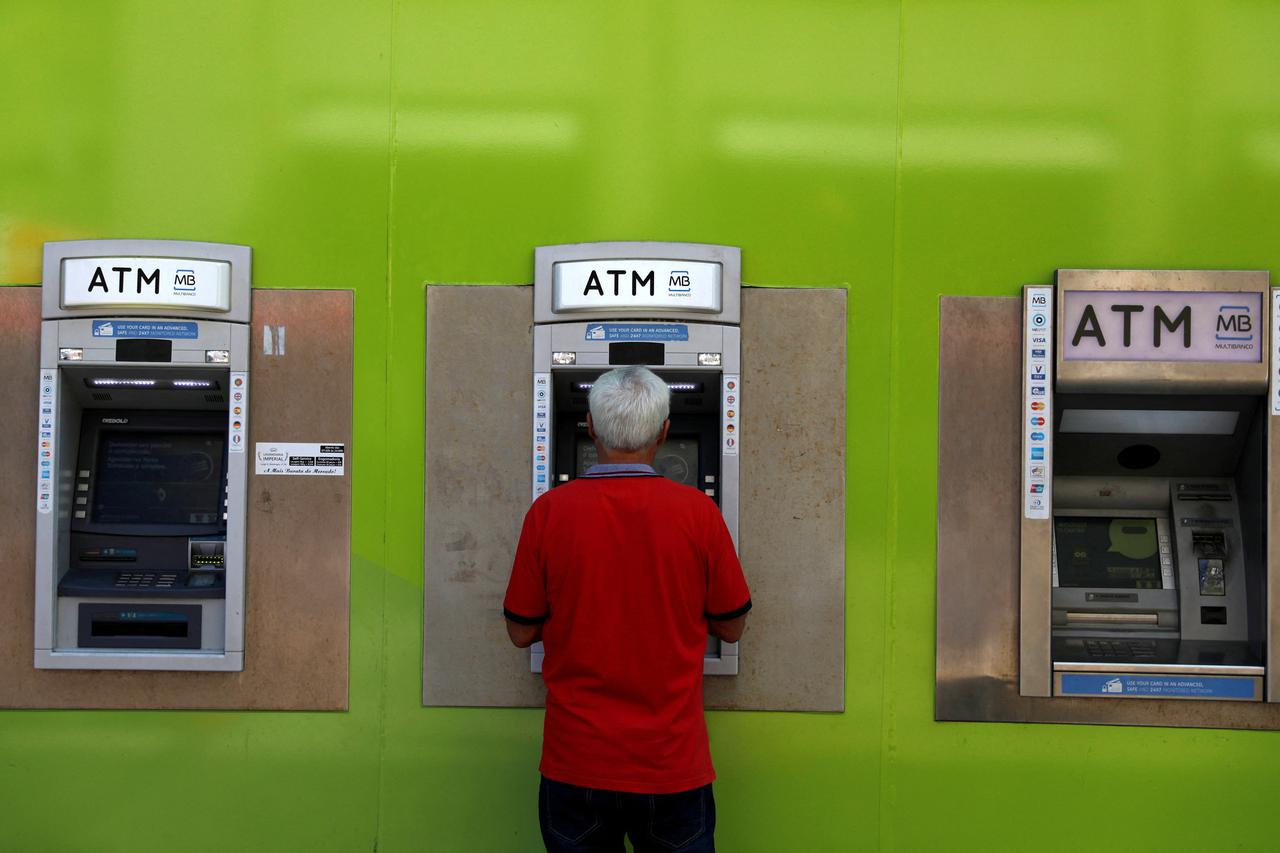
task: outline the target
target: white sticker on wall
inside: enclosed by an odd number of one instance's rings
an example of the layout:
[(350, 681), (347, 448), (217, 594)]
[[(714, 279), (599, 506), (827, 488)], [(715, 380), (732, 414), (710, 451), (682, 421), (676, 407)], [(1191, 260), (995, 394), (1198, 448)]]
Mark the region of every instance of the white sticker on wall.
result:
[(247, 443), (248, 379), (247, 372), (231, 372), (229, 377), (231, 389), (231, 398), (228, 410), (228, 417), (229, 453), (243, 453)]
[(741, 392), (739, 375), (724, 375), (722, 386), (722, 451), (724, 455), (737, 455), (740, 445), (741, 423), (740, 402)]
[(283, 443), (257, 442), (255, 446), (255, 472), (259, 475), (326, 476), (342, 476), (345, 472), (345, 445), (341, 443)]
[(1023, 466), (1022, 487), (1025, 517), (1029, 519), (1049, 519), (1051, 509), (1053, 415), (1052, 411), (1053, 317), (1053, 287), (1030, 287), (1025, 290), (1023, 347), (1024, 384), (1021, 409)]
[(531, 469), (532, 499), (536, 500), (541, 495), (547, 492), (551, 486), (550, 445), (551, 425), (551, 373), (535, 373), (533, 390), (534, 408), (533, 416), (534, 430), (532, 438)]
[(1271, 406), (1271, 415), (1280, 417), (1280, 289), (1272, 289), (1271, 294), (1270, 388)]
[(55, 498), (56, 445), (57, 393), (57, 376), (55, 370), (42, 370), (40, 374), (38, 435), (37, 444), (37, 471), (36, 475), (37, 497), (37, 511), (45, 515), (51, 512)]

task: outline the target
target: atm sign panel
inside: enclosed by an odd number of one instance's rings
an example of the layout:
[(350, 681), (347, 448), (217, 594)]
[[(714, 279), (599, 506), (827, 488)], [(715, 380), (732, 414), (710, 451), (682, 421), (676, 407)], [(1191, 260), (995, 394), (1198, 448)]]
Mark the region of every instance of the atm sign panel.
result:
[(608, 260), (568, 261), (554, 263), (553, 282), (553, 311), (558, 312), (595, 311), (603, 309), (688, 311), (714, 313), (721, 311), (722, 266), (718, 263), (683, 260), (612, 259)]
[(62, 261), (62, 284), (61, 303), (64, 308), (110, 308), (114, 307), (195, 309), (224, 312), (230, 310), (231, 264), (227, 262), (179, 258), (137, 257), (97, 257), (93, 258), (68, 258)]
[(1262, 293), (1255, 292), (1205, 291), (1201, 292), (1068, 290), (1064, 292), (1062, 343), (1064, 360), (1231, 362), (1261, 362), (1264, 319)]

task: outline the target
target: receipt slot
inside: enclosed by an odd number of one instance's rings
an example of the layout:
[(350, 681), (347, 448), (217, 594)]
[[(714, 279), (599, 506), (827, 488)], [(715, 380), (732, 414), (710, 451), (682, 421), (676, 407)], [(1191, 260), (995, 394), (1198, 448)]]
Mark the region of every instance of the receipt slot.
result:
[(1275, 678), (1268, 678), (1276, 582), (1270, 514), (1276, 503), (1271, 427), (1280, 406), (1275, 396), (1274, 303), (1266, 272), (1060, 270), (1055, 286), (1024, 289), (1022, 412), (1020, 693), (1024, 696), (1277, 701)]
[[(596, 460), (596, 451), (586, 432), (587, 396), (596, 377), (618, 366), (644, 364), (667, 382), (672, 391), (669, 435), (654, 462), (663, 476), (701, 490), (716, 502), (737, 545), (741, 407), (740, 344), (740, 250), (734, 247), (679, 243), (616, 242), (539, 247), (535, 255), (531, 482), (533, 499), (585, 472)], [(709, 637), (703, 672), (716, 675), (738, 674), (738, 646)], [(543, 650), (541, 642), (532, 648), (531, 669), (541, 671)]]
[(244, 647), (246, 460), (249, 382), (250, 248), (198, 242), (106, 240), (46, 243), (43, 265), (36, 520), (35, 667), (56, 669), (243, 670)]

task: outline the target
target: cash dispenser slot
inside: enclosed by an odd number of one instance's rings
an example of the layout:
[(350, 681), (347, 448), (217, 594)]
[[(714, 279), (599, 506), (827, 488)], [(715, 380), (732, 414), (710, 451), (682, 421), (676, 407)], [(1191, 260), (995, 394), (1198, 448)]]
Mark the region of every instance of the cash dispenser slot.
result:
[(202, 607), (190, 605), (160, 605), (135, 603), (117, 604), (80, 603), (79, 608), (78, 640), (81, 648), (172, 649), (200, 649)]

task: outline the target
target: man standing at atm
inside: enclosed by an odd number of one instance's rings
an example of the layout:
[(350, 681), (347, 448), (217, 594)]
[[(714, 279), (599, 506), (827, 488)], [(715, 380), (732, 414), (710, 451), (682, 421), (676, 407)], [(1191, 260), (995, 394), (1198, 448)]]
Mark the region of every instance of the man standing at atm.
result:
[(503, 608), (511, 641), (522, 649), (542, 639), (546, 650), (543, 672), (547, 693), (539, 798), (540, 827), (550, 853), (621, 852), (624, 833), (638, 852), (705, 853), (714, 850), (715, 809), (711, 786), (714, 777), (702, 704), (702, 674), (707, 632), (726, 642), (738, 642), (752, 602), (729, 532), (715, 503), (699, 490), (663, 479), (651, 466), (669, 428), (670, 391), (665, 382), (644, 366), (613, 369), (595, 381), (589, 395), (588, 429), (600, 461), (582, 476), (539, 497), (526, 514)]

